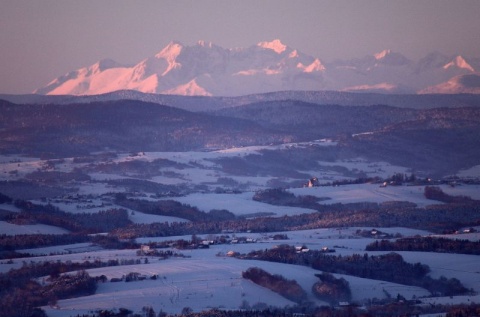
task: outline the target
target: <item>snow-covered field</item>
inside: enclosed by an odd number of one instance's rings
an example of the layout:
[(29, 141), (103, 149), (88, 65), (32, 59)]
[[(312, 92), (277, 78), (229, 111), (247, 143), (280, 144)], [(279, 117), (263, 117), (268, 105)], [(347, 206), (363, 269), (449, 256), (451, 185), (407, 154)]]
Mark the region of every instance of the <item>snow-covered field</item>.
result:
[[(297, 196), (308, 195), (329, 199), (319, 202), (323, 204), (366, 202), (381, 203), (391, 201), (406, 201), (414, 203), (419, 207), (423, 207), (436, 204), (442, 204), (441, 202), (427, 199), (424, 195), (425, 186), (395, 186), (381, 187), (377, 184), (353, 184), (355, 185), (329, 186), (314, 187), (308, 188), (291, 188), (287, 190)], [(239, 216), (243, 216), (263, 212), (271, 213), (275, 216), (291, 215), (316, 212), (313, 210), (295, 207), (275, 206), (251, 200), (255, 192), (245, 192), (240, 194), (218, 194), (206, 193), (208, 194), (197, 193), (191, 194), (184, 197), (179, 197), (169, 198), (185, 204), (195, 206), (201, 210), (208, 212), (212, 209), (226, 209)], [(454, 187), (446, 185), (441, 185), (440, 188), (446, 193), (452, 195), (462, 195), (471, 197), (473, 199), (480, 199), (480, 185), (466, 185)]]
[[(237, 309), (246, 305), (252, 306), (259, 303), (281, 307), (294, 304), (284, 298), (241, 277), (241, 273), (251, 267), (259, 267), (273, 274), (279, 274), (290, 279), (294, 279), (310, 294), (309, 299), (320, 305), (325, 304), (313, 297), (309, 291), (317, 279), (314, 275), (320, 272), (307, 267), (259, 261), (237, 259), (226, 256), (227, 251), (244, 253), (260, 249), (271, 248), (278, 244), (305, 245), (312, 249), (320, 249), (325, 246), (336, 250), (337, 254), (363, 254), (365, 247), (373, 239), (356, 237), (354, 233), (359, 229), (370, 229), (353, 227), (321, 229), (287, 232), (288, 240), (273, 240), (264, 234), (253, 233), (237, 234), (255, 239), (257, 243), (214, 245), (207, 249), (186, 250), (178, 251), (187, 257), (162, 260), (151, 256), (145, 264), (145, 257), (140, 257), (142, 264), (102, 268), (87, 270), (91, 276), (105, 275), (108, 279), (119, 278), (132, 272), (145, 276), (146, 280), (129, 282), (112, 282), (100, 283), (95, 295), (59, 301), (56, 307), (44, 307), (49, 316), (68, 316), (92, 310), (126, 307), (134, 311), (139, 311), (145, 306), (152, 306), (156, 312), (179, 313), (185, 307), (189, 307), (196, 311), (213, 308)], [(467, 287), (480, 293), (480, 256), (429, 253), (425, 252), (400, 252), (406, 261), (414, 263), (419, 262), (429, 265), (431, 269), (431, 276), (437, 278), (443, 275), (449, 278), (456, 277)], [(336, 274), (336, 276), (345, 278), (350, 284), (354, 301), (359, 302), (373, 298), (385, 298), (386, 294), (393, 296), (399, 294), (408, 299), (419, 298), (425, 303), (441, 303), (476, 302), (480, 300), (479, 295), (441, 298), (424, 298), (430, 295), (425, 289), (381, 281)], [(121, 259), (139, 259), (134, 250), (91, 250), (86, 252), (32, 258), (28, 261), (73, 261)], [(404, 228), (376, 228), (384, 232), (392, 234), (399, 233), (405, 236), (420, 234), (428, 236), (429, 232)], [(87, 251), (88, 244), (78, 244), (63, 247), (41, 248), (39, 253), (58, 252), (84, 247)], [(181, 237), (145, 238), (136, 240), (141, 243), (184, 238), (188, 240), (188, 236)], [(21, 258), (11, 264), (1, 263), (0, 267), (11, 268), (21, 266)], [(154, 275), (159, 275), (155, 281), (149, 278)], [(376, 255), (382, 252), (371, 252)]]
[[(144, 306), (151, 306), (157, 311), (162, 310), (169, 313), (178, 313), (185, 307), (189, 307), (196, 311), (215, 307), (229, 309), (239, 309), (243, 302), (254, 305), (260, 302), (269, 305), (280, 307), (295, 304), (288, 300), (247, 280), (242, 279), (241, 272), (251, 267), (259, 267), (273, 274), (280, 274), (290, 279), (294, 279), (306, 290), (310, 290), (317, 279), (314, 275), (319, 272), (309, 268), (293, 265), (255, 261), (238, 260), (226, 257), (221, 257), (214, 259), (197, 258), (192, 256), (192, 258), (161, 261), (132, 267), (125, 266), (121, 267), (89, 270), (90, 275), (104, 274), (108, 277), (120, 277), (131, 272), (137, 272), (145, 276), (159, 275), (159, 279), (131, 282), (104, 283), (100, 285), (95, 295), (79, 298), (59, 301), (58, 310), (64, 311), (79, 309), (108, 309), (114, 307), (130, 307), (138, 311)], [(360, 301), (370, 298), (383, 298), (386, 292), (393, 294), (399, 293), (408, 298), (425, 296), (429, 293), (421, 288), (407, 286), (391, 283), (339, 275), (347, 279), (352, 286), (353, 300)], [(309, 299), (320, 305), (327, 303), (319, 301), (311, 295)], [(48, 312), (50, 316), (57, 316), (56, 314)], [(171, 261), (175, 261), (174, 265), (167, 262)]]
[[(88, 270), (89, 274), (93, 276), (105, 275), (109, 278), (119, 278), (131, 272), (136, 272), (147, 277), (147, 280), (130, 282), (107, 282), (100, 285), (95, 295), (59, 301), (56, 308), (45, 307), (49, 316), (64, 316), (68, 314), (75, 314), (86, 310), (107, 309), (125, 307), (138, 311), (145, 306), (152, 306), (156, 312), (179, 313), (185, 307), (189, 307), (196, 311), (215, 307), (229, 309), (237, 309), (246, 304), (252, 306), (259, 302), (280, 307), (293, 304), (281, 296), (241, 278), (241, 273), (250, 267), (259, 267), (273, 274), (279, 274), (290, 279), (294, 279), (310, 294), (308, 298), (319, 305), (324, 304), (313, 297), (309, 291), (317, 279), (314, 275), (320, 272), (307, 267), (251, 260), (242, 260), (224, 256), (229, 251), (244, 253), (254, 250), (270, 248), (278, 244), (306, 245), (313, 250), (324, 246), (335, 247), (338, 254), (363, 253), (365, 246), (373, 240), (366, 238), (353, 238), (352, 233), (361, 228), (337, 228), (288, 232), (289, 240), (273, 241), (260, 234), (244, 234), (259, 240), (256, 244), (214, 245), (209, 249), (180, 251), (187, 258), (172, 258), (165, 260), (150, 259), (147, 264), (103, 268)], [(400, 252), (406, 261), (414, 263), (419, 262), (429, 265), (432, 270), (432, 277), (444, 276), (457, 278), (468, 287), (480, 292), (479, 256), (443, 254), (420, 252)], [(393, 296), (401, 295), (408, 299), (420, 298), (425, 302), (445, 303), (466, 302), (478, 302), (479, 296), (470, 296), (424, 299), (430, 293), (422, 288), (337, 274), (335, 276), (345, 278), (350, 284), (354, 301), (359, 302), (373, 298), (385, 298), (387, 293)], [(117, 256), (127, 258), (134, 255), (134, 251), (102, 251), (90, 253), (98, 258)], [(427, 232), (402, 228), (380, 228), (383, 232), (407, 234), (429, 234)], [(166, 240), (171, 238), (139, 238), (139, 242)], [(158, 274), (158, 280), (148, 279), (154, 274)], [(69, 260), (73, 256), (79, 257), (82, 255), (69, 255)], [(187, 239), (190, 237), (174, 237)]]
[[(340, 255), (363, 254), (366, 246), (373, 239), (360, 237), (354, 234), (359, 229), (369, 230), (373, 228), (343, 227), (287, 232), (288, 240), (271, 240), (270, 234), (248, 233), (229, 233), (229, 235), (253, 238), (257, 243), (214, 245), (207, 249), (177, 251), (187, 256), (162, 260), (151, 257), (145, 264), (145, 257), (138, 257), (135, 250), (105, 250), (87, 243), (22, 250), (17, 251), (39, 255), (27, 261), (75, 261), (121, 259), (142, 259), (142, 264), (102, 268), (87, 270), (91, 276), (106, 275), (108, 279), (121, 277), (133, 271), (148, 277), (141, 281), (100, 283), (95, 295), (59, 301), (56, 307), (44, 307), (49, 316), (60, 317), (85, 313), (92, 310), (124, 307), (137, 312), (145, 306), (152, 306), (156, 312), (179, 313), (186, 306), (196, 311), (212, 308), (236, 309), (261, 303), (282, 307), (294, 303), (241, 277), (242, 272), (255, 265), (273, 274), (279, 274), (289, 279), (295, 279), (307, 292), (311, 301), (320, 305), (324, 304), (313, 297), (311, 290), (317, 271), (306, 267), (267, 262), (240, 260), (226, 256), (229, 251), (244, 253), (285, 243), (317, 250), (327, 247)], [(238, 157), (259, 153), (260, 150), (312, 146), (310, 143), (238, 148), (209, 152), (150, 152), (133, 154), (119, 154), (107, 162), (114, 164), (137, 160), (151, 162), (157, 159), (165, 159), (185, 165), (181, 168), (169, 167), (161, 168), (162, 173), (146, 176), (142, 180), (188, 188), (205, 188), (180, 197), (161, 198), (175, 200), (207, 212), (213, 209), (225, 209), (237, 215), (246, 217), (262, 214), (277, 216), (313, 213), (310, 209), (270, 205), (252, 200), (256, 190), (268, 188), (268, 182), (277, 177), (228, 175), (217, 166), (212, 159), (223, 157)], [(364, 202), (410, 201), (420, 207), (441, 203), (424, 198), (424, 186), (393, 186), (381, 187), (376, 184), (288, 188), (294, 195), (309, 195), (329, 199), (319, 202), (323, 204)], [(111, 185), (108, 180), (135, 178), (131, 171), (121, 175), (88, 170), (91, 181), (69, 181), (68, 187), (74, 189), (78, 195), (89, 196), (88, 200), (78, 202), (60, 197), (47, 201), (60, 209), (68, 213), (92, 212), (119, 207), (100, 195), (126, 191), (124, 187)], [(432, 277), (456, 277), (467, 287), (480, 293), (480, 256), (418, 252), (399, 252), (407, 262), (420, 262), (430, 266)], [(359, 303), (372, 298), (385, 298), (386, 294), (401, 295), (408, 299), (421, 298), (424, 303), (457, 303), (480, 302), (480, 295), (445, 298), (423, 298), (430, 294), (424, 289), (392, 283), (336, 274), (349, 282), (354, 300)], [(75, 163), (73, 158), (66, 158), (53, 166), (41, 159), (10, 156), (0, 156), (0, 181), (21, 180), (30, 173), (37, 171), (71, 172), (86, 167), (89, 163)], [(408, 173), (407, 169), (382, 162), (368, 162), (360, 158), (354, 160), (331, 162), (319, 162), (319, 166), (326, 167), (340, 166), (352, 173), (363, 172), (369, 176), (387, 177), (397, 173)], [(0, 234), (12, 235), (25, 234), (57, 234), (68, 233), (66, 229), (40, 224), (16, 225), (0, 220)], [(131, 221), (135, 223), (174, 222), (187, 221), (181, 218), (152, 215), (127, 209)], [(480, 200), (480, 185), (460, 185), (453, 187), (441, 184), (442, 191), (451, 195), (463, 195)], [(333, 169), (320, 168), (303, 173), (318, 177), (321, 183), (350, 178)], [(394, 228), (375, 228), (386, 233), (407, 236), (432, 234), (426, 231), (398, 227)], [(220, 178), (226, 178), (243, 187), (241, 193), (233, 193), (225, 186), (226, 192), (214, 190), (223, 186), (218, 182)], [(0, 262), (0, 273), (20, 267), (24, 259)], [(181, 239), (190, 240), (190, 236), (178, 237), (146, 238), (136, 239), (140, 243)], [(468, 233), (459, 235), (443, 235), (447, 237), (479, 241), (480, 233)], [(0, 204), (0, 210), (20, 212), (13, 204)], [(317, 146), (335, 146), (333, 142), (326, 140), (312, 142)], [(152, 192), (142, 199), (157, 200)], [(477, 171), (476, 167), (462, 173), (468, 174)], [(45, 205), (44, 198), (32, 202)], [(149, 279), (153, 275), (159, 275), (156, 280)], [(294, 181), (285, 177), (285, 183)]]
[(315, 212), (314, 210), (302, 208), (283, 206), (276, 206), (252, 200), (254, 193), (252, 192), (244, 192), (246, 193), (234, 194), (193, 194), (182, 197), (169, 198), (191, 206), (195, 206), (201, 210), (207, 212), (213, 209), (226, 209), (238, 216), (244, 216), (253, 215), (259, 213), (267, 213), (273, 216), (293, 215), (298, 214), (311, 213)]
[[(346, 185), (335, 187), (331, 186), (306, 188), (297, 188), (288, 190), (296, 195), (310, 195), (318, 197), (326, 197), (331, 199), (320, 202), (323, 204), (340, 203), (369, 202), (380, 203), (390, 201), (406, 201), (415, 203), (420, 207), (435, 204), (440, 204), (442, 202), (426, 199), (424, 195), (424, 190), (425, 186), (393, 186), (381, 187), (377, 184), (363, 184), (357, 185)], [(453, 187), (445, 185), (438, 186), (447, 194), (456, 196), (461, 195), (468, 196), (474, 199), (480, 199), (480, 185), (465, 185)]]
[[(289, 148), (314, 146), (335, 146), (336, 143), (328, 140), (318, 140), (311, 142), (264, 146), (254, 146), (207, 152), (142, 152), (135, 155), (129, 154), (118, 154), (116, 158), (108, 159), (108, 163), (122, 163), (136, 161), (152, 162), (158, 159), (164, 159), (185, 165), (182, 169), (177, 169), (170, 167), (162, 168), (163, 171), (173, 171), (179, 176), (175, 177), (159, 176), (152, 176), (150, 180), (166, 184), (181, 184), (186, 183), (195, 184), (216, 182), (219, 177), (230, 177), (242, 184), (247, 184), (253, 190), (263, 188), (270, 177), (250, 177), (229, 175), (215, 170), (216, 165), (212, 160), (220, 158), (233, 157), (241, 157), (251, 154), (260, 154), (262, 149), (275, 150)], [(0, 175), (3, 180), (18, 180), (35, 171), (46, 171), (69, 172), (88, 166), (90, 164), (75, 162), (73, 158), (66, 158), (52, 166), (45, 160), (15, 156), (0, 156)], [(351, 172), (363, 172), (370, 176), (388, 177), (396, 173), (408, 173), (405, 167), (391, 165), (385, 162), (368, 162), (363, 159), (359, 158), (354, 160), (345, 160), (334, 162), (318, 162), (320, 166), (317, 170), (304, 171), (316, 177), (322, 182), (328, 182), (351, 178), (333, 170), (326, 171), (324, 167), (342, 167)], [(101, 181), (124, 178), (129, 178), (127, 174), (121, 175), (97, 172), (92, 172), (88, 175), (94, 180)], [(80, 186), (80, 190), (88, 191), (92, 184), (86, 183)], [(187, 167), (194, 163), (195, 167)]]
[[(247, 280), (242, 279), (241, 273), (250, 267), (259, 267), (273, 274), (279, 274), (290, 279), (294, 279), (310, 294), (309, 299), (318, 304), (324, 304), (311, 296), (310, 289), (317, 279), (314, 274), (319, 272), (307, 267), (267, 262), (237, 259), (226, 256), (229, 251), (245, 253), (255, 250), (269, 248), (285, 243), (296, 246), (305, 245), (311, 249), (320, 249), (326, 247), (336, 250), (336, 254), (363, 254), (367, 244), (374, 241), (370, 238), (363, 238), (353, 235), (359, 229), (369, 230), (370, 228), (344, 227), (285, 232), (289, 240), (273, 240), (268, 237), (274, 234), (246, 233), (235, 234), (255, 239), (257, 243), (213, 245), (208, 249), (184, 250), (180, 251), (186, 258), (170, 258), (163, 261), (151, 256), (145, 264), (145, 256), (138, 257), (135, 250), (107, 250), (91, 249), (89, 244), (80, 244), (32, 249), (22, 251), (43, 254), (69, 252), (74, 253), (29, 258), (29, 261), (75, 261), (121, 259), (141, 259), (142, 264), (102, 268), (87, 270), (91, 276), (105, 275), (108, 279), (121, 277), (131, 272), (136, 272), (147, 277), (145, 280), (130, 282), (112, 282), (100, 283), (95, 295), (64, 300), (60, 300), (55, 307), (43, 307), (49, 316), (67, 316), (79, 314), (92, 310), (125, 307), (138, 312), (145, 306), (152, 306), (156, 312), (179, 313), (185, 307), (189, 307), (196, 311), (212, 308), (236, 309), (261, 303), (281, 307), (294, 304), (278, 295)], [(420, 262), (430, 266), (432, 277), (444, 276), (457, 278), (467, 287), (480, 292), (480, 256), (443, 254), (420, 252), (399, 252), (407, 262)], [(350, 284), (354, 301), (359, 302), (373, 298), (385, 298), (387, 293), (395, 297), (398, 293), (408, 299), (419, 298), (426, 303), (479, 302), (480, 296), (468, 296), (427, 299), (428, 291), (420, 288), (381, 281), (336, 274), (336, 276), (345, 278)], [(400, 228), (376, 228), (383, 232), (394, 234), (399, 233), (404, 236), (421, 235), (430, 235), (428, 231)], [(178, 237), (146, 238), (136, 239), (140, 243), (180, 239), (189, 240), (189, 236)], [(0, 262), (0, 271), (4, 272), (9, 269), (21, 266), (22, 259), (15, 259), (12, 263)], [(159, 275), (156, 280), (149, 279), (153, 275)], [(208, 238), (199, 234), (198, 238)], [(371, 252), (376, 255), (382, 252)]]
[(459, 171), (459, 172), (457, 175), (460, 177), (480, 177), (480, 165), (477, 165), (469, 169)]
[(4, 221), (0, 221), (0, 234), (12, 235), (33, 234), (62, 234), (70, 232), (65, 229), (58, 227), (47, 225), (42, 224), (22, 225), (17, 225), (9, 223)]

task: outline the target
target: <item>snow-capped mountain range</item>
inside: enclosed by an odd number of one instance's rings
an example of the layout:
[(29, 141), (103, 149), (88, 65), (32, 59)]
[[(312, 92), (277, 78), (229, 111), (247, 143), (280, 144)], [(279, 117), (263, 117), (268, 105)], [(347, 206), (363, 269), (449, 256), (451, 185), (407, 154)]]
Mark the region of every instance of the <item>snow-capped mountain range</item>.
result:
[(73, 71), (57, 78), (44, 87), (38, 89), (33, 93), (53, 95), (95, 95), (120, 90), (134, 90), (147, 93), (216, 96), (236, 96), (259, 93), (288, 90), (325, 90), (398, 93), (480, 93), (480, 58), (467, 59), (461, 56), (448, 56), (438, 53), (432, 53), (417, 61), (411, 61), (400, 53), (387, 50), (366, 57), (349, 60), (342, 60), (326, 63), (320, 59), (303, 53), (284, 44), (279, 39), (268, 42), (262, 42), (247, 48), (226, 49), (209, 42), (200, 41), (192, 46), (186, 46), (178, 42), (172, 42), (154, 56), (145, 59), (133, 66), (126, 66), (109, 59), (102, 60), (93, 65)]

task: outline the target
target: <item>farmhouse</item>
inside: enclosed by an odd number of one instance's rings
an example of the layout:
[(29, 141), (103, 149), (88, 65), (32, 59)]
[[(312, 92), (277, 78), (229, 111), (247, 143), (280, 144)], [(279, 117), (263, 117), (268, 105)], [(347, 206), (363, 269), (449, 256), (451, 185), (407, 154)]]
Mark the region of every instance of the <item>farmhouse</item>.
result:
[(304, 187), (317, 187), (319, 186), (319, 182), (317, 177), (314, 177), (310, 178), (308, 182), (305, 185), (304, 183)]
[(307, 248), (307, 247), (303, 245), (304, 246), (296, 246), (295, 249), (297, 253), (305, 252), (304, 253), (311, 251)]
[(140, 252), (140, 253), (144, 255), (148, 255), (153, 253), (156, 251), (152, 249), (151, 249), (149, 245), (141, 245)]

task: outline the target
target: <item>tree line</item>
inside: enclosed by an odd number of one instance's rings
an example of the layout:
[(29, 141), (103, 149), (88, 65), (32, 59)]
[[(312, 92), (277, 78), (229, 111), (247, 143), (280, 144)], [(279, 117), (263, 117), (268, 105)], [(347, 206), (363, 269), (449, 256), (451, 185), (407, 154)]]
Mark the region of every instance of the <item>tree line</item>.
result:
[[(94, 213), (86, 213), (72, 214), (64, 212), (52, 205), (39, 205), (24, 201), (14, 202), (22, 211), (18, 213), (9, 213), (2, 216), (2, 220), (17, 223), (42, 223), (61, 227), (70, 230), (74, 233), (87, 233), (109, 232), (111, 236), (120, 239), (143, 237), (220, 233), (225, 230), (237, 232), (270, 232), (335, 227), (351, 226), (368, 227), (382, 227), (401, 226), (443, 233), (454, 231), (460, 227), (480, 225), (480, 221), (476, 215), (480, 212), (480, 203), (436, 205), (419, 208), (409, 202), (361, 203), (320, 205), (308, 196), (304, 197), (293, 197), (289, 195), (284, 199), (294, 202), (294, 206), (310, 208), (315, 204), (316, 213), (277, 217), (262, 217), (247, 219), (236, 217), (228, 210), (212, 210), (208, 214), (194, 207), (171, 200), (152, 202), (135, 199), (127, 199), (124, 194), (119, 194), (115, 201), (120, 205), (147, 213), (182, 217), (193, 221), (187, 222), (134, 224), (129, 220), (127, 211), (123, 209), (111, 209)], [(267, 194), (282, 195), (284, 191), (268, 191)]]
[(213, 221), (235, 219), (235, 215), (227, 210), (214, 210), (208, 213), (201, 211), (196, 207), (187, 204), (183, 204), (177, 201), (171, 200), (148, 201), (148, 200), (126, 198), (126, 194), (120, 193), (115, 196), (115, 203), (123, 207), (149, 214), (177, 217), (195, 222), (208, 221)]
[(466, 204), (472, 204), (479, 203), (479, 201), (473, 199), (467, 196), (457, 196), (451, 195), (444, 193), (442, 189), (440, 187), (436, 186), (426, 186), (424, 190), (424, 196), (428, 199), (440, 201), (445, 203)]
[(315, 296), (321, 300), (328, 302), (332, 305), (336, 304), (341, 301), (349, 302), (351, 299), (351, 291), (350, 287), (349, 282), (342, 278), (337, 278), (329, 273), (324, 272), (320, 274), (314, 274), (321, 280), (312, 285), (312, 291)]
[(2, 219), (5, 221), (21, 224), (30, 223), (40, 223), (60, 227), (78, 233), (84, 233), (89, 234), (93, 233), (108, 232), (116, 228), (127, 226), (130, 222), (127, 211), (123, 209), (113, 209), (103, 210), (96, 213), (76, 213), (74, 214), (65, 212), (50, 204), (45, 205), (35, 204), (28, 201), (20, 200), (16, 200), (13, 204), (22, 211), (17, 213), (10, 213)]
[(36, 307), (47, 305), (54, 305), (59, 299), (63, 299), (94, 294), (97, 286), (94, 278), (90, 277), (86, 271), (81, 270), (74, 274), (56, 275), (50, 274), (50, 283), (43, 285), (31, 279), (10, 281), (13, 285), (5, 285), (5, 280), (3, 276), (0, 276), (2, 287), (0, 293), (0, 316), (11, 317), (42, 316), (47, 316), (40, 310)]
[(307, 296), (306, 292), (302, 288), (295, 280), (289, 280), (282, 276), (277, 274), (271, 274), (262, 269), (256, 267), (252, 267), (241, 273), (243, 278), (248, 279), (257, 284), (263, 287), (265, 287), (296, 303), (300, 303), (306, 300)]
[(402, 238), (391, 241), (392, 240), (377, 240), (366, 246), (366, 251), (413, 251), (426, 252), (449, 253), (471, 254), (480, 255), (480, 241), (474, 241), (434, 237), (419, 237), (414, 237)]
[[(139, 259), (111, 259), (107, 261), (101, 261), (97, 259), (93, 261), (75, 262), (70, 261), (62, 262), (58, 261), (32, 262), (23, 262), (23, 266), (17, 269), (12, 269), (5, 273), (0, 273), (0, 317), (24, 317), (28, 316), (39, 317), (47, 316), (36, 306), (53, 305), (60, 299), (70, 298), (94, 294), (96, 289), (96, 284), (98, 280), (106, 280), (106, 276), (94, 277), (90, 277), (85, 270), (95, 268), (114, 266), (140, 264), (143, 262)], [(34, 280), (45, 276), (49, 283), (43, 285), (38, 281)]]
[(116, 310), (103, 310), (92, 313), (80, 314), (71, 317), (295, 317), (299, 316), (304, 317), (358, 317), (411, 316), (416, 316), (426, 314), (445, 314), (445, 317), (453, 317), (480, 316), (480, 304), (441, 305), (443, 304), (417, 306), (402, 302), (396, 302), (385, 305), (367, 307), (366, 310), (351, 306), (344, 308), (336, 308), (324, 306), (314, 308), (306, 310), (296, 306), (283, 308), (273, 307), (269, 307), (262, 309), (241, 309), (237, 310), (213, 309), (195, 312), (185, 307), (180, 314), (168, 314), (160, 310), (156, 313), (154, 309), (150, 306), (143, 307), (141, 312), (135, 313), (133, 311), (123, 308)]
[(35, 248), (60, 245), (80, 243), (89, 242), (95, 245), (108, 249), (131, 249), (138, 248), (140, 245), (130, 240), (120, 240), (116, 237), (111, 235), (98, 235), (74, 234), (64, 234), (60, 235), (48, 234), (35, 234), (31, 235), (27, 234), (17, 235), (0, 235), (0, 259), (7, 259), (20, 258), (34, 256), (38, 256), (38, 254), (34, 255), (24, 252), (17, 252), (16, 250), (28, 248)]
[(159, 237), (179, 235), (206, 234), (217, 234), (223, 231), (242, 232), (275, 232), (312, 229), (350, 226), (367, 227), (393, 227), (399, 226), (427, 230), (439, 233), (444, 233), (453, 231), (460, 227), (480, 225), (480, 221), (476, 215), (480, 212), (480, 204), (472, 205), (451, 204), (447, 205), (437, 205), (420, 208), (411, 203), (403, 202), (389, 202), (380, 204), (375, 203), (334, 204), (326, 206), (322, 206), (322, 210), (316, 213), (277, 217), (261, 217), (249, 219), (236, 218), (231, 220), (163, 223), (141, 224), (133, 224), (112, 230), (110, 234), (120, 239), (131, 239), (141, 237)]
[(449, 296), (467, 294), (472, 291), (464, 287), (459, 280), (454, 278), (448, 279), (442, 277), (438, 279), (434, 279), (428, 276), (430, 269), (428, 266), (420, 263), (411, 264), (404, 261), (401, 255), (394, 253), (383, 254), (383, 255), (370, 256), (366, 253), (362, 255), (356, 254), (346, 256), (338, 255), (328, 255), (320, 251), (314, 250), (307, 252), (297, 252), (294, 246), (282, 245), (276, 248), (254, 251), (238, 257), (242, 258), (308, 266), (314, 269), (326, 272), (351, 275), (359, 277), (386, 281), (406, 285), (416, 286), (424, 288), (436, 295)]

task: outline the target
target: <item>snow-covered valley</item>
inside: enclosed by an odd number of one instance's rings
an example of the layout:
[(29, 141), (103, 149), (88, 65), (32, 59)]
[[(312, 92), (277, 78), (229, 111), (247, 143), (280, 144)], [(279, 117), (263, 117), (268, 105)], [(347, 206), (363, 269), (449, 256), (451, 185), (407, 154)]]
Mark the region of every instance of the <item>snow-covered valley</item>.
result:
[[(272, 274), (277, 274), (296, 281), (307, 292), (309, 301), (318, 306), (330, 304), (315, 297), (310, 291), (320, 271), (304, 266), (242, 259), (228, 254), (245, 254), (255, 250), (272, 249), (279, 245), (305, 246), (310, 250), (332, 249), (336, 256), (364, 255), (366, 246), (379, 238), (360, 236), (359, 232), (375, 230), (392, 237), (437, 236), (431, 231), (401, 227), (357, 227), (346, 224), (339, 226), (305, 230), (270, 232), (230, 231), (215, 234), (197, 233), (197, 239), (209, 240), (227, 236), (230, 242), (211, 245), (207, 248), (167, 249), (182, 255), (166, 258), (138, 254), (138, 250), (113, 250), (90, 243), (78, 243), (15, 250), (33, 257), (0, 261), (0, 271), (6, 273), (12, 269), (20, 269), (24, 263), (104, 261), (115, 260), (136, 262), (132, 264), (86, 269), (91, 277), (105, 276), (105, 282), (98, 282), (96, 294), (59, 300), (55, 304), (42, 306), (48, 316), (72, 316), (93, 311), (126, 308), (138, 313), (147, 307), (170, 314), (180, 314), (186, 310), (201, 311), (215, 308), (230, 310), (275, 307), (293, 307), (295, 303), (242, 277), (242, 273), (251, 267), (258, 267)], [(112, 198), (115, 193), (125, 193), (132, 199), (154, 202), (175, 201), (207, 213), (213, 210), (225, 210), (242, 219), (254, 219), (259, 216), (290, 217), (319, 213), (314, 209), (297, 206), (284, 206), (271, 204), (254, 199), (255, 193), (267, 190), (278, 176), (231, 175), (217, 163), (217, 158), (246, 157), (265, 149), (278, 150), (277, 146), (263, 146), (204, 152), (150, 152), (118, 154), (105, 160), (93, 158), (87, 162), (72, 157), (53, 161), (15, 156), (3, 156), (0, 166), (3, 181), (15, 184), (41, 171), (47, 176), (48, 172), (71, 173), (81, 170), (89, 176), (89, 180), (68, 179), (59, 184), (51, 181), (43, 184), (54, 192), (59, 185), (68, 190), (60, 195), (39, 198), (34, 188), (24, 187), (25, 191), (17, 196), (40, 206), (49, 205), (71, 214), (95, 213), (112, 208), (123, 208)], [(298, 197), (315, 196), (323, 206), (339, 204), (409, 202), (421, 208), (445, 203), (426, 198), (424, 192), (426, 184), (385, 185), (381, 182), (360, 184), (348, 183), (356, 173), (384, 179), (399, 173), (408, 174), (408, 169), (383, 162), (370, 162), (360, 158), (353, 160), (320, 162), (319, 166), (335, 166), (336, 170), (311, 170), (302, 172), (318, 179), (318, 185), (311, 187), (304, 186), (301, 180), (282, 178), (283, 184), (300, 184), (286, 191)], [(421, 263), (429, 266), (431, 278), (455, 278), (474, 293), (460, 296), (434, 296), (424, 288), (336, 273), (335, 277), (347, 280), (352, 293), (351, 302), (362, 306), (376, 300), (400, 296), (408, 300), (419, 300), (423, 305), (470, 303), (480, 301), (479, 255), (403, 251), (399, 253), (407, 263)], [(64, 234), (70, 232), (64, 228), (42, 224), (0, 221), (0, 232), (8, 236), (27, 234)], [(168, 223), (172, 224), (191, 221), (184, 218), (152, 214), (127, 208), (128, 218), (134, 224)], [(440, 183), (436, 184), (446, 194), (480, 200), (480, 185), (459, 184)], [(134, 239), (140, 245), (179, 240), (191, 241), (192, 235), (185, 236), (141, 237)], [(140, 175), (135, 162), (151, 164), (159, 160), (170, 163), (146, 175)], [(449, 238), (479, 241), (479, 233), (462, 233), (463, 227), (458, 227), (459, 234), (440, 235)], [(20, 214), (22, 209), (11, 203), (3, 203), (0, 208), (6, 212)], [(143, 278), (132, 282), (112, 281), (124, 277), (130, 273), (134, 273)], [(155, 187), (138, 186), (144, 184), (165, 184), (165, 193)], [(284, 144), (283, 148), (311, 146), (310, 144)], [(368, 251), (371, 256), (389, 253), (385, 251)], [(322, 140), (317, 146), (336, 146)], [(49, 283), (46, 276), (38, 279), (42, 283)], [(332, 181), (345, 182), (340, 185), (329, 185)], [(5, 184), (0, 192), (10, 193)], [(284, 240), (272, 239), (275, 235), (283, 236)], [(123, 172), (112, 172), (110, 165)], [(249, 243), (236, 243), (236, 239)]]

